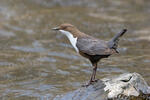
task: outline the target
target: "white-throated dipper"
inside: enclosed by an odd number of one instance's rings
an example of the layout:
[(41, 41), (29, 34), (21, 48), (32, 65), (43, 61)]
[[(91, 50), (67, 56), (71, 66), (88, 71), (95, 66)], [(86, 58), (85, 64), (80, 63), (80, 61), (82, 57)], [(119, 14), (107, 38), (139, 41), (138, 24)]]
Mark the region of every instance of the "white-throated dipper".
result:
[(82, 56), (88, 59), (89, 59), (92, 64), (93, 68), (93, 70), (89, 83), (86, 85), (84, 86), (88, 86), (92, 83), (98, 81), (95, 78), (96, 74), (97, 66), (98, 61), (103, 58), (106, 58), (115, 53), (118, 53), (117, 49), (119, 38), (120, 37), (128, 30), (126, 29), (124, 29), (120, 32), (115, 35), (110, 41), (106, 41), (95, 38), (84, 33), (79, 31), (76, 27), (70, 24), (69, 24), (65, 23), (67, 24), (62, 24), (59, 26), (51, 29), (59, 31), (63, 34), (67, 36), (70, 41), (72, 45), (76, 51), (78, 53)]

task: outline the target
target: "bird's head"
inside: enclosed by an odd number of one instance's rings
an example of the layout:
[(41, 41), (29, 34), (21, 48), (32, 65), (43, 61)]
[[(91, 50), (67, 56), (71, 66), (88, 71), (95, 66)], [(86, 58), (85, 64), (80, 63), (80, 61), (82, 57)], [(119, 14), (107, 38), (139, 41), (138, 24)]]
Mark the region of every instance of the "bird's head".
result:
[(76, 29), (73, 25), (67, 23), (63, 24), (62, 24), (59, 26), (51, 29), (60, 31), (61, 30), (68, 31), (68, 32), (72, 30)]
[(59, 31), (63, 34), (68, 35), (69, 34), (70, 36), (70, 34), (74, 36), (72, 37), (78, 37), (81, 33), (76, 27), (70, 24), (66, 23), (64, 24), (62, 24), (59, 26), (51, 29), (54, 30)]

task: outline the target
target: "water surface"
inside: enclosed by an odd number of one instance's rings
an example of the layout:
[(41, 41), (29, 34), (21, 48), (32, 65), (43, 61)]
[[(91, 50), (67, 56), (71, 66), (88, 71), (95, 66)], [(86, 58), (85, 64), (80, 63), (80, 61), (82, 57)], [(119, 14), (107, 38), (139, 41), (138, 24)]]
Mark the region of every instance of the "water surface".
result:
[(107, 59), (101, 60), (97, 73), (97, 78), (102, 78), (127, 72), (136, 72), (141, 74), (150, 85), (150, 22), (150, 1), (148, 0), (104, 0), (57, 0), (0, 0), (0, 98), (4, 100), (52, 100), (56, 95), (71, 91), (78, 88), (83, 84), (88, 81), (92, 71), (92, 67), (89, 61), (78, 55), (72, 47), (66, 37), (65, 37), (58, 32), (53, 31), (50, 29), (62, 23), (70, 23), (78, 27), (82, 31), (88, 34), (96, 37), (101, 39), (108, 40), (116, 33), (122, 29), (127, 27), (128, 31), (120, 41), (119, 45), (119, 49), (120, 53), (112, 56)]

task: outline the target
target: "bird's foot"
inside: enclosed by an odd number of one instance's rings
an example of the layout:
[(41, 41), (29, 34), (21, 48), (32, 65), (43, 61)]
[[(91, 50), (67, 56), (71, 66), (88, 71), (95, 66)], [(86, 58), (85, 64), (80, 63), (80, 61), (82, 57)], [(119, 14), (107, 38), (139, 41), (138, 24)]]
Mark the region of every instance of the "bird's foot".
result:
[(95, 79), (90, 81), (93, 83), (98, 82), (99, 79)]
[(88, 82), (90, 83), (82, 85), (82, 87), (88, 87), (88, 86), (93, 84), (97, 82), (98, 82), (99, 79), (95, 79), (90, 81)]
[(98, 82), (99, 79), (95, 79), (91, 81), (94, 82), (92, 83)]

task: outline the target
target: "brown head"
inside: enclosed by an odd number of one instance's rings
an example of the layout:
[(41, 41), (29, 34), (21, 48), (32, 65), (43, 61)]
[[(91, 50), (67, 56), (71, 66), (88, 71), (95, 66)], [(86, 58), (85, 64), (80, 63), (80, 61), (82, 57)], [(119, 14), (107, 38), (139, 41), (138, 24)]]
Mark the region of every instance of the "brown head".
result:
[(65, 32), (68, 32), (72, 34), (74, 38), (75, 37), (79, 37), (85, 34), (81, 32), (76, 28), (76, 27), (70, 24), (67, 23), (63, 24), (62, 24), (59, 26), (51, 29), (58, 31), (59, 31), (64, 34), (66, 35)]

